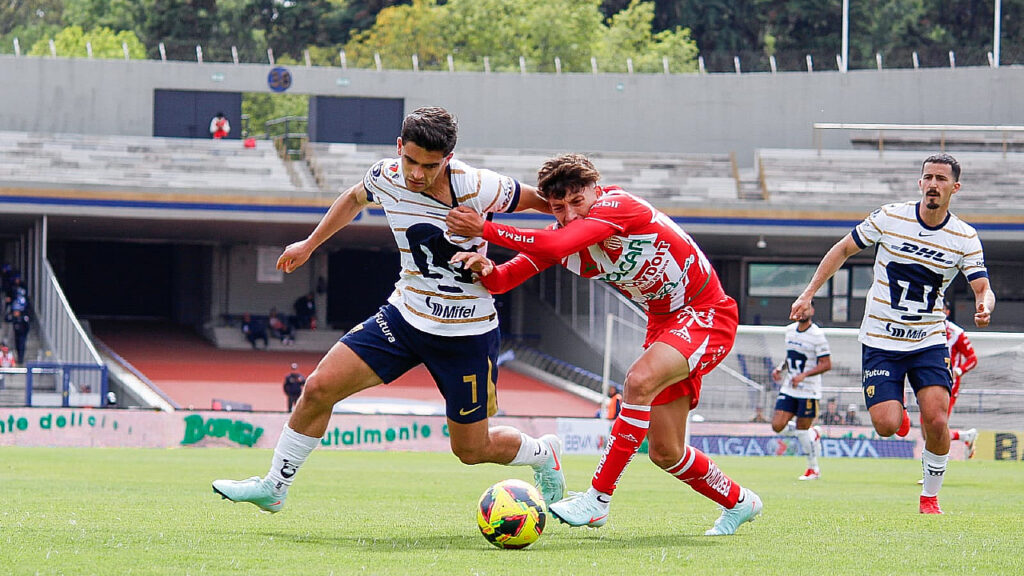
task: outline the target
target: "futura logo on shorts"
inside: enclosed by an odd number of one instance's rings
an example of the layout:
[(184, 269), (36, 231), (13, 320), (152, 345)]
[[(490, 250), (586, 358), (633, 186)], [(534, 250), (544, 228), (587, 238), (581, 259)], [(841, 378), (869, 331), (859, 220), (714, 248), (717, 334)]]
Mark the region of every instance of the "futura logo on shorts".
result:
[(382, 313), (378, 312), (375, 316), (375, 320), (380, 329), (382, 333), (387, 339), (388, 343), (395, 343), (396, 339), (391, 332), (389, 326)]
[(864, 370), (863, 380), (867, 380), (873, 377), (882, 376), (890, 377), (890, 371), (883, 369), (876, 369), (872, 370)]

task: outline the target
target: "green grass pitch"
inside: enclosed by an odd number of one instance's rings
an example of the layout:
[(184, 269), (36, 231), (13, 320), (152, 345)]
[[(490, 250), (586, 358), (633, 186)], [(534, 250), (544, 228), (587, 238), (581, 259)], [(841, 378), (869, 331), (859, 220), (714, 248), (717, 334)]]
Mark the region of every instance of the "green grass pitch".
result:
[[(765, 513), (732, 537), (703, 537), (719, 513), (717, 507), (639, 457), (624, 476), (607, 525), (600, 529), (571, 529), (550, 518), (542, 539), (528, 549), (513, 552), (492, 548), (476, 530), (475, 508), (478, 497), (493, 482), (511, 477), (532, 481), (530, 469), (488, 465), (466, 467), (450, 454), (316, 451), (299, 474), (283, 512), (273, 515), (258, 512), (254, 506), (225, 502), (210, 489), (211, 480), (265, 474), (270, 451), (237, 449), (53, 449), (0, 447), (0, 574), (274, 574), (437, 574), (441, 575), (670, 574), (902, 574), (1024, 574), (1024, 464), (1011, 462), (951, 461), (940, 500), (947, 514), (927, 517), (917, 514), (919, 462), (907, 460), (822, 460), (823, 479), (798, 483), (805, 459), (717, 457), (721, 469), (763, 496)], [(564, 457), (570, 489), (584, 489), (597, 461), (597, 456)]]

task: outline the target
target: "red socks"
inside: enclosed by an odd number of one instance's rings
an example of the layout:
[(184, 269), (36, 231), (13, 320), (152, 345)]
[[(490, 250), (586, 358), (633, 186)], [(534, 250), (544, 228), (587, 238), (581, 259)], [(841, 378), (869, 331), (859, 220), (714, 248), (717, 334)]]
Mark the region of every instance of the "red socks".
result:
[(592, 485), (594, 489), (609, 495), (613, 493), (623, 472), (637, 452), (648, 432), (650, 421), (650, 406), (634, 405), (623, 403), (620, 414), (613, 424), (606, 449), (592, 479)]
[(733, 508), (739, 499), (741, 487), (722, 472), (712, 460), (699, 450), (691, 446), (686, 446), (682, 458), (674, 465), (666, 469), (668, 473), (683, 481), (696, 491), (727, 509)]

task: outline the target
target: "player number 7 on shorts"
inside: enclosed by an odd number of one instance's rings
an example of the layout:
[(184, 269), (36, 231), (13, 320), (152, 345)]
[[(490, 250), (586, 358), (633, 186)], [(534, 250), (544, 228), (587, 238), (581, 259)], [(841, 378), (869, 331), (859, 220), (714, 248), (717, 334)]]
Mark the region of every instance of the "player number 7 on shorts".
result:
[(478, 404), (477, 379), (477, 375), (468, 375), (463, 377), (463, 381), (470, 384), (471, 388), (471, 404)]

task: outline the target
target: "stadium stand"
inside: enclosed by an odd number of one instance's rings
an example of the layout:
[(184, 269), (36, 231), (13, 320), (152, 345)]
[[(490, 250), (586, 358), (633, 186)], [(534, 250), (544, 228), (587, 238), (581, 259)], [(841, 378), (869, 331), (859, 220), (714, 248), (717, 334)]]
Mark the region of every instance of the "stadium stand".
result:
[[(757, 152), (758, 168), (766, 200), (774, 204), (821, 204), (854, 199), (858, 202), (876, 204), (916, 199), (920, 193), (907, 176), (919, 173), (922, 160), (932, 151), (887, 151), (881, 154), (877, 151), (858, 150), (762, 149)], [(1024, 183), (1024, 154), (1014, 153), (1004, 155), (996, 152), (956, 152), (956, 156), (963, 168), (962, 189), (967, 194), (959, 194), (956, 201), (959, 208), (997, 208), (1018, 197)]]
[(249, 193), (280, 194), (284, 192), (295, 194), (316, 192), (317, 188), (310, 180), (291, 175), (285, 162), (281, 160), (272, 145), (265, 142), (253, 148), (245, 148), (237, 141), (101, 135), (60, 134), (16, 132), (0, 132), (0, 184), (11, 187), (57, 187), (105, 190), (124, 189), (167, 192), (202, 190), (239, 191)]
[[(706, 200), (724, 198), (735, 199), (737, 195), (737, 178), (734, 158), (727, 154), (650, 154), (598, 152), (588, 155), (602, 174), (604, 183), (619, 186), (653, 201)], [(367, 168), (378, 159), (394, 155), (394, 146), (312, 143), (307, 146), (307, 162), (318, 184), (325, 190), (338, 190), (361, 180)], [(489, 169), (512, 176), (526, 183), (535, 184), (538, 168), (548, 159), (561, 152), (530, 150), (471, 148), (457, 148), (456, 157), (476, 167)]]

